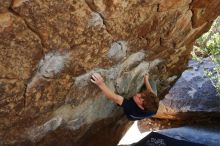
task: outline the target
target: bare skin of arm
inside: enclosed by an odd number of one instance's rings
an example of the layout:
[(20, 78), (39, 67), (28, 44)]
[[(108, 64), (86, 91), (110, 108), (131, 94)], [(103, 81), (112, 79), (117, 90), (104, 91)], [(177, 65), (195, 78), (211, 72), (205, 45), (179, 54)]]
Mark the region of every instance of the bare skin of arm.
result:
[(151, 86), (149, 82), (149, 75), (148, 74), (144, 76), (144, 83), (148, 92), (151, 92), (155, 94), (154, 91)]
[(100, 74), (96, 73), (95, 72), (92, 76), (91, 82), (97, 85), (103, 92), (106, 97), (116, 103), (120, 105), (121, 105), (123, 101), (123, 97), (119, 95), (114, 93), (104, 82), (104, 80)]

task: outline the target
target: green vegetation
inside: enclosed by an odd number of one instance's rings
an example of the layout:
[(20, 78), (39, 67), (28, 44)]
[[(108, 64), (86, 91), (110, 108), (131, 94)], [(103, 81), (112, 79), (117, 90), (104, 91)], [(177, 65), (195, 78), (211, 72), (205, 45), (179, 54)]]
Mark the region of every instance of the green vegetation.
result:
[(218, 17), (214, 22), (211, 28), (207, 33), (203, 34), (200, 38), (196, 40), (192, 54), (193, 59), (195, 59), (199, 61), (203, 58), (208, 57), (210, 57), (213, 62), (215, 62), (216, 66), (212, 72), (210, 71), (206, 71), (206, 75), (212, 79), (215, 83), (215, 87), (216, 87), (218, 93), (220, 94), (220, 17)]

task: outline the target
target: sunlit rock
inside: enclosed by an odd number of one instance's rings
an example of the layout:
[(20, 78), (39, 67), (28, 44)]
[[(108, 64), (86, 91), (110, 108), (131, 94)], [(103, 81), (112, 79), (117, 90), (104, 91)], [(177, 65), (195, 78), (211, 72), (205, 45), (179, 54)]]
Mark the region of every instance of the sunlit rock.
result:
[(189, 69), (183, 72), (181, 76), (171, 89), (164, 99), (160, 101), (160, 105), (156, 117), (160, 118), (171, 119), (182, 119), (187, 118), (192, 120), (198, 118), (219, 117), (220, 107), (220, 97), (217, 92), (214, 86), (214, 81), (209, 78), (205, 73), (209, 71), (213, 72), (215, 65), (210, 59), (211, 58), (207, 58), (200, 61), (195, 61), (191, 60), (189, 63)]

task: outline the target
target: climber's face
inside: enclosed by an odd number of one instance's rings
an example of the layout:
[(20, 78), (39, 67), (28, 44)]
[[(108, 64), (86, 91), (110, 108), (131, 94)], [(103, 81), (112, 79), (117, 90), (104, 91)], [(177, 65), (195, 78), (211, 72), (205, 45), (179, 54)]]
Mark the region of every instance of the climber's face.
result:
[(141, 93), (137, 93), (137, 94), (133, 96), (133, 99), (136, 104), (140, 106), (143, 106), (144, 100), (142, 97), (145, 96)]

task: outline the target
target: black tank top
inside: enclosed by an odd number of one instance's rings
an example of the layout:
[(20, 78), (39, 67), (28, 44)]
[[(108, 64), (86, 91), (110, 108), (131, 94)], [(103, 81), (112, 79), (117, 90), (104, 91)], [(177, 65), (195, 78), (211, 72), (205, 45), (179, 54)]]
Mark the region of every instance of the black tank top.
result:
[(149, 112), (145, 111), (138, 107), (136, 103), (134, 102), (133, 98), (127, 99), (124, 98), (123, 102), (121, 106), (122, 106), (126, 115), (128, 119), (132, 121), (137, 120), (139, 120), (150, 117), (156, 114), (157, 113)]

